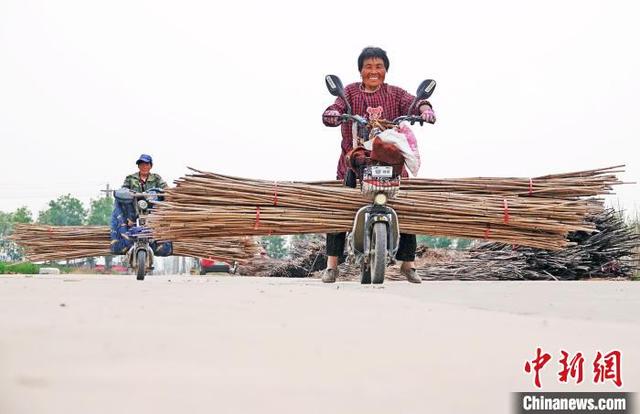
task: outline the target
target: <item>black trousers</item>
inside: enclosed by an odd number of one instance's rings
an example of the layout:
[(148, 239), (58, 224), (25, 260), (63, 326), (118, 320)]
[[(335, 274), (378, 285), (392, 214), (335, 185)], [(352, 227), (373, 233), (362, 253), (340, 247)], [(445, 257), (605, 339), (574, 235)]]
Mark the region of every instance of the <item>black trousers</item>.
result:
[[(414, 261), (417, 246), (416, 235), (401, 233), (400, 237), (398, 250), (396, 256), (396, 260), (403, 261)], [(328, 233), (326, 239), (326, 252), (327, 256), (337, 256), (339, 257), (344, 256), (344, 252), (346, 237), (346, 233)]]
[[(398, 250), (396, 256), (396, 260), (403, 261), (414, 261), (417, 245), (416, 235), (412, 234), (401, 233), (399, 243)], [(326, 237), (326, 252), (327, 256), (336, 256), (340, 257), (344, 256), (344, 252), (346, 237), (346, 233), (328, 233)], [(349, 169), (345, 177), (344, 182), (345, 186), (355, 188), (356, 186), (356, 177), (352, 170)]]

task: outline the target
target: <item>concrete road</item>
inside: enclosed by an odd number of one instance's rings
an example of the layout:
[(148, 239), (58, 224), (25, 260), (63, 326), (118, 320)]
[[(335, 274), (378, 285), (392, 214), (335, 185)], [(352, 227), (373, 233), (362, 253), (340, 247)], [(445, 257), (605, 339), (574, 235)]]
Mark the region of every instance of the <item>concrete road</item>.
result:
[[(511, 413), (511, 391), (535, 391), (533, 375), (524, 372), (525, 361), (534, 359), (537, 346), (553, 358), (540, 372), (543, 391), (640, 391), (640, 282), (431, 282), (416, 286), (403, 282), (390, 282), (381, 287), (362, 286), (351, 281), (327, 286), (317, 280), (256, 278), (223, 276), (153, 276), (140, 283), (131, 276), (64, 275), (60, 276), (0, 276), (0, 413), (324, 413)], [(622, 389), (610, 381), (593, 383), (593, 363), (597, 351), (607, 352), (621, 350)], [(580, 385), (559, 382), (561, 350), (585, 355), (584, 380)]]

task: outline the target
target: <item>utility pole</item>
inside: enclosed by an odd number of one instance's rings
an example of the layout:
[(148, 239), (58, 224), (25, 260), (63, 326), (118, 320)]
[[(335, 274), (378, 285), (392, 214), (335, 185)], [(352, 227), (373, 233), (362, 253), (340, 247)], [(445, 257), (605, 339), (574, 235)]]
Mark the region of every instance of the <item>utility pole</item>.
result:
[[(113, 260), (112, 256), (105, 256), (105, 271), (109, 271), (110, 273), (112, 266), (112, 260)], [(103, 190), (99, 190), (104, 193), (105, 193), (105, 197), (111, 197), (113, 191), (110, 187), (109, 183), (106, 183), (106, 188)]]
[(111, 196), (111, 194), (115, 191), (111, 189), (110, 190), (110, 186), (108, 182), (106, 185), (106, 188), (102, 190), (99, 190), (104, 193), (105, 193), (105, 196)]

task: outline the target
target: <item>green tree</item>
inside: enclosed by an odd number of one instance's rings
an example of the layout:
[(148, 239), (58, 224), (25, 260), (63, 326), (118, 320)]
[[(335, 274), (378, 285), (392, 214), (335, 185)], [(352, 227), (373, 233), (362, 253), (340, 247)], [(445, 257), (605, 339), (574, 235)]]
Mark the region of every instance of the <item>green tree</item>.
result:
[(437, 248), (452, 249), (461, 250), (468, 249), (473, 241), (472, 239), (460, 238), (452, 238), (440, 236), (439, 237), (422, 235), (417, 235), (417, 243), (420, 244), (425, 245), (431, 248)]
[(426, 245), (431, 248), (449, 248), (452, 244), (453, 239), (446, 237), (436, 237), (432, 236), (418, 235), (417, 240), (418, 244), (422, 244)]
[(324, 241), (325, 239), (325, 235), (323, 234), (312, 234), (302, 233), (300, 234), (296, 234), (291, 237), (292, 246), (293, 245), (302, 242)]
[(87, 213), (80, 201), (69, 194), (67, 194), (49, 202), (49, 208), (39, 213), (38, 219), (38, 223), (43, 224), (67, 226), (82, 225), (85, 221)]
[(13, 260), (10, 253), (14, 244), (6, 238), (11, 234), (12, 225), (11, 218), (11, 213), (8, 213), (0, 211), (0, 261), (5, 260)]
[(10, 230), (12, 226), (12, 224), (11, 213), (7, 213), (0, 211), (0, 236), (5, 236)]
[(20, 207), (15, 212), (11, 213), (0, 212), (0, 259), (14, 261), (18, 261), (22, 259), (23, 255), (22, 249), (8, 238), (12, 232), (14, 223), (32, 223), (32, 216), (30, 211), (25, 207)]
[(261, 242), (266, 251), (269, 256), (273, 258), (280, 259), (285, 258), (288, 254), (288, 250), (286, 247), (286, 241), (284, 237), (280, 236), (264, 236), (261, 238)]
[(12, 214), (12, 222), (15, 223), (32, 223), (33, 219), (31, 211), (27, 209), (28, 208), (24, 206), (19, 208)]
[(473, 241), (472, 239), (461, 238), (457, 238), (456, 241), (456, 249), (459, 250), (464, 250), (468, 249), (471, 245)]
[(91, 200), (89, 213), (87, 221), (87, 225), (109, 225), (113, 208), (114, 201), (113, 198), (107, 195), (101, 198), (95, 200)]
[[(87, 221), (87, 225), (109, 225), (113, 208), (114, 201), (112, 197), (108, 195), (95, 200), (91, 200), (90, 205), (90, 209)], [(105, 266), (106, 270), (110, 270), (112, 265), (112, 256), (105, 256)], [(88, 261), (91, 267), (95, 266), (95, 258), (89, 258)]]

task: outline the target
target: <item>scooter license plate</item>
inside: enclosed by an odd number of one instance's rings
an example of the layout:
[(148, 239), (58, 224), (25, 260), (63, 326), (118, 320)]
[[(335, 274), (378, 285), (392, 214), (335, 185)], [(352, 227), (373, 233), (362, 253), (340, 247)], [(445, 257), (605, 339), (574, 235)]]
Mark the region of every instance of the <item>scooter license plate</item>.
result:
[(393, 170), (393, 166), (372, 166), (371, 169), (371, 176), (374, 178), (388, 178), (392, 177)]

